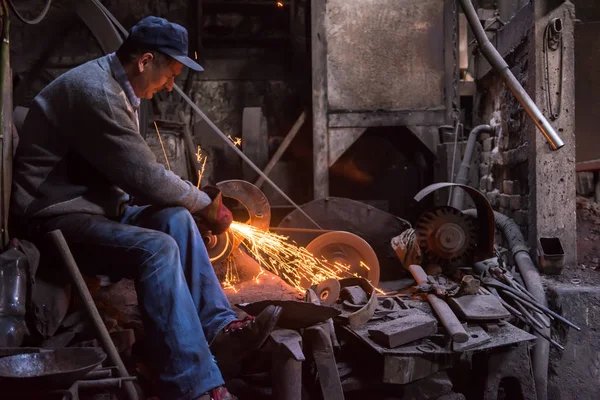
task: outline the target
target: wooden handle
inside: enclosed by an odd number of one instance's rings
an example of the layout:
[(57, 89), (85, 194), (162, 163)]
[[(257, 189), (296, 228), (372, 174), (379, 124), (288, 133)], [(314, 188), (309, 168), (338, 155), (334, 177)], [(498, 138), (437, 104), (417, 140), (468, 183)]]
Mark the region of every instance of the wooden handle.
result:
[[(467, 341), (469, 337), (461, 323), (445, 301), (434, 294), (428, 294), (427, 298), (439, 319), (454, 341), (458, 343), (463, 343)], [(427, 275), (421, 266), (417, 265), (410, 265), (409, 270), (418, 285), (423, 285), (428, 283)]]

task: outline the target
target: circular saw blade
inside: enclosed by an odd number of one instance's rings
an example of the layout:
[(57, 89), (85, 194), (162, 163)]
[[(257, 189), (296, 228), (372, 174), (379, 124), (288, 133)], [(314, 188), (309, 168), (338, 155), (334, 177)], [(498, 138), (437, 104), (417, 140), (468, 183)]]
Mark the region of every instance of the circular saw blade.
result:
[(310, 253), (319, 258), (323, 258), (331, 263), (340, 263), (349, 267), (349, 273), (358, 275), (367, 279), (376, 287), (379, 282), (380, 274), (379, 261), (374, 251), (366, 241), (357, 235), (348, 232), (340, 231), (334, 231), (325, 233), (319, 236), (309, 243), (306, 248)]
[(472, 256), (477, 244), (477, 237), (476, 228), (472, 219), (455, 208), (444, 206), (424, 213), (420, 216), (415, 225), (415, 230), (417, 234), (418, 243), (428, 262), (435, 263), (445, 266), (459, 266), (467, 262)]

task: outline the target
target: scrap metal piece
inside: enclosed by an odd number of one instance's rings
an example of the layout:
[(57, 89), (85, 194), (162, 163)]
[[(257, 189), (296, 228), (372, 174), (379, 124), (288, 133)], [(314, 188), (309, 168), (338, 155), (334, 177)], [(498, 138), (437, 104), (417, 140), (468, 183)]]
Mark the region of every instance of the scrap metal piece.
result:
[(394, 348), (413, 341), (427, 337), (437, 332), (437, 320), (421, 312), (415, 312), (404, 317), (385, 322), (369, 328), (368, 331), (374, 341), (388, 348)]
[(470, 186), (446, 182), (443, 182), (430, 185), (419, 192), (414, 198), (419, 203), (423, 198), (440, 189), (449, 187), (460, 188), (467, 192), (475, 204), (477, 210), (478, 240), (477, 248), (474, 257), (474, 261), (478, 261), (494, 257), (494, 242), (495, 222), (494, 211), (485, 195)]
[(466, 264), (471, 258), (477, 246), (477, 238), (476, 229), (474, 224), (472, 218), (453, 208), (444, 206), (424, 213), (420, 216), (415, 225), (415, 229), (419, 246), (429, 262), (442, 265), (447, 265), (458, 266)]
[(509, 318), (511, 315), (509, 311), (504, 307), (496, 296), (490, 295), (467, 295), (459, 297), (453, 297), (448, 299), (448, 303), (453, 310), (462, 318), (466, 320), (484, 320)]
[(279, 300), (266, 300), (257, 302), (239, 304), (235, 305), (250, 315), (259, 315), (268, 305), (274, 305), (282, 307), (282, 311), (278, 323), (279, 327), (287, 329), (299, 329), (306, 328), (325, 321), (331, 318), (338, 316), (341, 312), (336, 309), (331, 307), (317, 305), (306, 302)]
[(313, 356), (317, 368), (322, 394), (324, 399), (329, 399), (344, 400), (344, 394), (333, 350), (333, 345), (328, 331), (327, 333), (326, 325), (320, 324), (305, 329), (304, 337), (307, 342), (307, 347), (309, 347)]
[(272, 353), (272, 376), (273, 398), (285, 400), (301, 400), (302, 396), (302, 362), (306, 359), (302, 350), (302, 338), (298, 332), (291, 330), (277, 329), (271, 333), (268, 345)]
[(342, 299), (349, 302), (354, 305), (365, 305), (368, 301), (367, 293), (359, 286), (349, 286), (342, 289), (340, 294)]
[(479, 326), (474, 326), (468, 327), (466, 329), (468, 336), (468, 341), (460, 343), (455, 341), (452, 343), (452, 347), (453, 351), (458, 352), (464, 352), (473, 349), (491, 341), (491, 338), (489, 334)]
[(349, 325), (353, 328), (357, 328), (362, 326), (368, 322), (374, 315), (378, 305), (376, 292), (372, 284), (364, 278), (348, 278), (339, 281), (342, 288), (353, 286), (359, 286), (366, 292), (369, 297), (368, 303), (361, 308), (349, 314), (343, 316), (348, 319)]
[(341, 231), (335, 231), (326, 233), (317, 237), (306, 246), (306, 250), (318, 258), (323, 258), (331, 263), (338, 263), (349, 267), (348, 272), (365, 278), (369, 280), (373, 286), (378, 286), (380, 275), (379, 262), (376, 254), (369, 244), (362, 238), (352, 233)]
[(235, 199), (244, 207), (248, 213), (249, 219), (246, 221), (240, 221), (250, 225), (263, 231), (267, 231), (269, 227), (271, 218), (271, 210), (270, 205), (266, 196), (258, 187), (244, 180), (228, 180), (217, 183), (216, 185), (220, 190), (223, 196)]
[(324, 281), (316, 285), (315, 292), (318, 297), (321, 304), (327, 306), (333, 305), (337, 301), (340, 294), (341, 288), (339, 281), (335, 279), (331, 278)]

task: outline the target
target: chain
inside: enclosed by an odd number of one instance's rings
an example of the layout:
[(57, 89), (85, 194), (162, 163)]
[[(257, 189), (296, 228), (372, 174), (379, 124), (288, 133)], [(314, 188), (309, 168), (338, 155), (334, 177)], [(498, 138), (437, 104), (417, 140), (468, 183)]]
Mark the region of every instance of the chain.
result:
[(452, 0), (452, 18), (453, 16), (452, 36), (453, 67), (452, 73), (453, 75), (453, 80), (452, 84), (453, 88), (452, 109), (451, 116), (454, 121), (455, 125), (459, 123), (458, 122), (460, 117), (460, 110), (459, 87), (459, 78), (457, 73), (458, 65), (458, 32), (457, 9), (457, 0)]

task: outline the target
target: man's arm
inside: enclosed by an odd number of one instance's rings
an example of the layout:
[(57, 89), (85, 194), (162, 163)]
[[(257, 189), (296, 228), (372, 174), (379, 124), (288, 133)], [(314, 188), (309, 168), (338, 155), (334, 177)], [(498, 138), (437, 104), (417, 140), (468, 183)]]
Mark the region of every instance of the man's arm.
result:
[(191, 182), (185, 181), (159, 163), (155, 156), (139, 133), (132, 112), (125, 107), (124, 98), (108, 88), (104, 88), (94, 95), (74, 96), (77, 103), (74, 108), (79, 111), (72, 118), (72, 128), (69, 133), (69, 140), (76, 150), (112, 182), (133, 196), (138, 197), (158, 206), (183, 206), (193, 213), (205, 208), (211, 203), (210, 197), (205, 193), (197, 189)]

